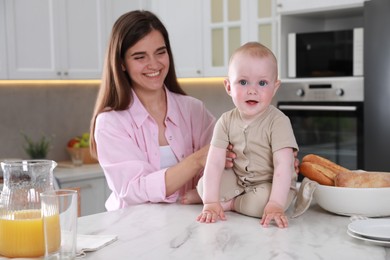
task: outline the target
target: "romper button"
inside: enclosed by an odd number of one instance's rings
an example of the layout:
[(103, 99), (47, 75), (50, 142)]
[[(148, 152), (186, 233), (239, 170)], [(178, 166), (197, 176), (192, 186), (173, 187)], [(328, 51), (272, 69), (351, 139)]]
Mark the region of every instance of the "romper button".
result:
[(240, 192), (237, 188), (237, 190), (235, 190), (235, 194), (238, 195), (240, 194)]

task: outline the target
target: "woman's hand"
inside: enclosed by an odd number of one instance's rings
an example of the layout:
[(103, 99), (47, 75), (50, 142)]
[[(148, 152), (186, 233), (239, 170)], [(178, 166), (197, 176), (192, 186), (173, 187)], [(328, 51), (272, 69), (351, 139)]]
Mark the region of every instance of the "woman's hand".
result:
[[(202, 168), (204, 168), (206, 163), (208, 151), (209, 151), (210, 145), (206, 145), (194, 153), (193, 155), (195, 159)], [(225, 168), (232, 168), (234, 163), (234, 159), (236, 158), (236, 154), (232, 151), (233, 147), (230, 143), (226, 150), (226, 159)]]
[(229, 145), (227, 148), (226, 155), (226, 159), (225, 168), (232, 168), (234, 164), (234, 159), (236, 158), (236, 154), (233, 151), (233, 146), (234, 145), (230, 144)]
[(297, 159), (298, 155), (298, 151), (296, 150), (294, 150), (294, 165), (295, 171), (298, 175), (299, 171), (299, 166), (300, 162), (298, 158)]

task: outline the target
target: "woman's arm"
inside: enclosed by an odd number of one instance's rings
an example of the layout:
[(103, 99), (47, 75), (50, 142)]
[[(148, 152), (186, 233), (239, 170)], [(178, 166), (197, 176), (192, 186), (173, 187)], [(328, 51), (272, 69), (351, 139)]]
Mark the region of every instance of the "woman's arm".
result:
[(209, 145), (204, 146), (204, 147), (190, 155), (183, 160), (177, 164), (167, 169), (165, 174), (166, 194), (168, 197), (174, 193), (184, 185), (190, 180), (199, 174), (204, 168), (207, 156), (209, 149)]
[(170, 145), (180, 162), (170, 168), (160, 169), (159, 145), (155, 138), (157, 127), (153, 120), (145, 119), (141, 121), (139, 119), (149, 115), (142, 115), (132, 116), (132, 110), (105, 112), (99, 115), (96, 122), (95, 135), (99, 162), (104, 170), (107, 181), (112, 193), (106, 204), (107, 209), (113, 209), (125, 207), (131, 204), (150, 202), (175, 202), (179, 195), (177, 191), (181, 188), (185, 189), (194, 188), (197, 182), (197, 178), (204, 167), (215, 119), (204, 107), (202, 103), (193, 99), (185, 99), (179, 104), (185, 104), (179, 110), (179, 106), (175, 107), (175, 101), (171, 102), (173, 106), (170, 116), (174, 121), (168, 120), (166, 134), (169, 138)]
[[(136, 142), (134, 133), (129, 133), (129, 129), (126, 129), (121, 122), (111, 115), (107, 115), (102, 114), (98, 118), (95, 130), (95, 137), (97, 145), (97, 151), (100, 164), (104, 171), (107, 183), (112, 192), (106, 204), (107, 210), (112, 210), (125, 207), (129, 205), (150, 202), (174, 202), (177, 198), (166, 196), (165, 191), (165, 173), (166, 169), (160, 169), (159, 164), (156, 160), (149, 160), (153, 154), (148, 152), (142, 147), (151, 146), (152, 140), (146, 138), (144, 142)], [(158, 153), (158, 145), (154, 150)]]

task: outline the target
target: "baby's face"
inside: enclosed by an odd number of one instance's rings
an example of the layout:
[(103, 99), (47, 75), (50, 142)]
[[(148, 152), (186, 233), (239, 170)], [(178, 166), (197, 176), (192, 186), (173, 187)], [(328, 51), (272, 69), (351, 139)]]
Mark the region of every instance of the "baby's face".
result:
[(280, 82), (277, 78), (277, 66), (271, 57), (255, 57), (247, 54), (237, 53), (229, 66), (229, 79), (225, 81), (225, 86), (228, 93), (231, 97), (236, 107), (240, 110), (241, 116), (245, 119), (250, 120), (255, 118), (266, 110), (270, 103), (280, 84)]

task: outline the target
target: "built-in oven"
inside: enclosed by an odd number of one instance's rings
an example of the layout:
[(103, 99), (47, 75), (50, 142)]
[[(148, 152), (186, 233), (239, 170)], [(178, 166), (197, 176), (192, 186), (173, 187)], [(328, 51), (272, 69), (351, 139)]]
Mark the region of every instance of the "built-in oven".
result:
[[(364, 169), (363, 160), (364, 153), (363, 130), (363, 103), (364, 99), (363, 78), (350, 78), (324, 79), (306, 79), (294, 80), (283, 82), (276, 96), (277, 107), (290, 118), (296, 139), (300, 149), (298, 158), (301, 160), (307, 154), (316, 154), (333, 161), (349, 169)], [(299, 180), (304, 177), (300, 175)]]

